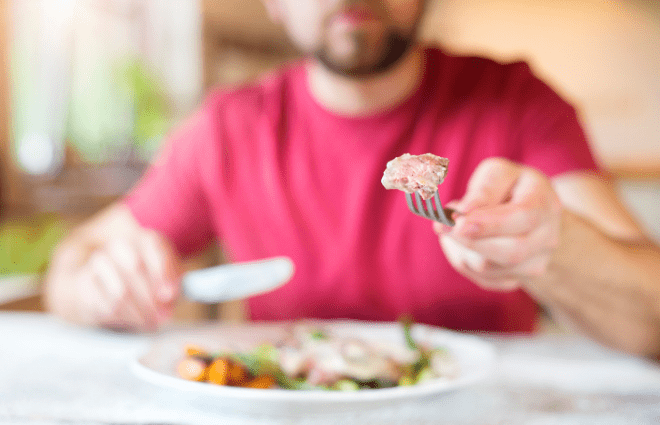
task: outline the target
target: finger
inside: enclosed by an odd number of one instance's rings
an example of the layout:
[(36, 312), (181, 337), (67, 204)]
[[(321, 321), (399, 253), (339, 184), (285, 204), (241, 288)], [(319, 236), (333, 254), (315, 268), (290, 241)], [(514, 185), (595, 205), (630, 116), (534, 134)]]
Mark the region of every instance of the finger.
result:
[(452, 227), (446, 225), (435, 221), (433, 221), (432, 224), (433, 231), (439, 236), (443, 234), (446, 234), (452, 231)]
[(458, 272), (482, 288), (490, 291), (509, 292), (519, 289), (521, 286), (520, 280), (515, 278), (489, 278), (485, 277), (481, 274), (470, 269), (469, 266), (465, 266)]
[(101, 285), (98, 279), (90, 267), (82, 267), (80, 271), (75, 278), (75, 283), (74, 287), (78, 296), (79, 300), (80, 315), (84, 323), (93, 326), (100, 325), (103, 318), (110, 316), (112, 309), (109, 298), (104, 291), (101, 290)]
[(463, 213), (467, 213), (475, 209), (489, 205), (496, 205), (506, 201), (510, 197), (510, 193), (518, 177), (520, 167), (510, 161), (500, 158), (491, 158), (483, 161), (478, 165), (469, 180), (466, 192), (462, 199), (456, 202), (451, 202), (455, 209)]
[(529, 231), (539, 223), (539, 217), (547, 216), (549, 200), (555, 194), (549, 182), (541, 174), (530, 169), (525, 169), (519, 175), (510, 192), (511, 198), (505, 203), (475, 210), (464, 221), (468, 223), (478, 223), (486, 233), (482, 236), (502, 234), (517, 234)]
[(109, 317), (104, 318), (101, 324), (105, 327), (116, 330), (128, 330), (132, 331), (147, 330), (152, 330), (154, 329), (153, 325), (147, 324), (141, 316), (137, 307), (131, 302), (124, 300), (124, 301), (115, 305), (115, 308)]
[(459, 244), (450, 237), (446, 236), (442, 236), (440, 241), (446, 256), (448, 260), (457, 272), (472, 281), (476, 284), (485, 289), (492, 290), (508, 291), (516, 289), (520, 286), (517, 279), (507, 276), (505, 277), (489, 278), (474, 270), (482, 269), (488, 261), (481, 259), (480, 261), (477, 256), (470, 255), (468, 250)]
[(522, 169), (516, 185), (513, 187), (511, 195), (511, 202), (518, 203), (530, 202), (534, 200), (541, 203), (548, 199), (548, 194), (554, 194), (554, 190), (550, 181), (545, 175), (534, 169), (528, 167)]
[(109, 325), (111, 321), (125, 323), (133, 325), (137, 328), (151, 327), (154, 319), (137, 307), (138, 302), (135, 298), (135, 292), (131, 290), (135, 282), (127, 282), (127, 279), (120, 273), (116, 265), (104, 252), (96, 252), (90, 258), (90, 265), (99, 283), (100, 288), (108, 298), (110, 303), (113, 307), (110, 320), (105, 323)]
[(513, 266), (523, 262), (530, 258), (535, 256), (541, 252), (547, 252), (555, 246), (559, 236), (554, 235), (552, 231), (552, 225), (538, 227), (528, 234), (522, 235), (493, 237), (476, 239), (468, 238), (461, 238), (460, 235), (453, 235), (454, 239), (460, 244), (467, 248), (480, 254), (487, 260), (503, 266)]
[(508, 203), (490, 207), (486, 207), (475, 210), (464, 216), (456, 219), (456, 223), (452, 232), (457, 238), (467, 238), (474, 239), (487, 238), (501, 236), (516, 236), (525, 234), (530, 232), (543, 223), (543, 220), (549, 215), (547, 211), (535, 205), (525, 205)]
[(469, 237), (478, 238), (495, 236), (518, 235), (529, 232), (553, 215), (558, 216), (561, 212), (562, 207), (559, 199), (548, 180), (541, 174), (531, 169), (522, 173), (512, 190), (512, 197), (510, 201), (502, 205), (477, 209), (457, 221), (455, 232)]
[(441, 245), (449, 262), (454, 268), (458, 269), (465, 264), (469, 264), (474, 269), (482, 268), (487, 260), (478, 253), (467, 248), (458, 242), (454, 238), (444, 235), (440, 237)]
[(515, 266), (507, 267), (491, 262), (487, 261), (480, 270), (472, 270), (483, 278), (487, 280), (497, 280), (516, 279), (523, 280), (540, 276), (546, 273), (550, 259), (550, 256), (545, 253), (541, 253)]
[(446, 235), (440, 235), (439, 240), (442, 249), (447, 259), (452, 266), (457, 270), (462, 264), (462, 251), (464, 248), (456, 241), (452, 238)]
[(110, 301), (113, 304), (124, 298), (126, 293), (126, 288), (122, 278), (117, 272), (115, 268), (105, 254), (101, 252), (94, 252), (89, 259), (89, 267), (92, 273), (92, 281), (97, 284), (102, 292)]
[(135, 301), (130, 292), (126, 292), (122, 298), (113, 302), (111, 306), (111, 312), (102, 318), (101, 322), (102, 326), (117, 330), (155, 330), (155, 325), (146, 321), (143, 315), (137, 306)]
[(141, 314), (149, 324), (155, 324), (157, 320), (157, 309), (154, 291), (152, 291), (152, 284), (141, 256), (135, 248), (133, 244), (123, 240), (117, 240), (107, 246), (106, 249), (115, 266), (118, 273), (131, 293)]
[(99, 276), (93, 274), (93, 283), (91, 286), (97, 290), (99, 302), (94, 306), (95, 313), (94, 324), (107, 328), (117, 330), (135, 330), (143, 327), (143, 320), (136, 308), (129, 303), (124, 296), (118, 299), (105, 291), (106, 287)]
[(159, 300), (163, 303), (170, 303), (175, 297), (178, 290), (178, 281), (180, 277), (180, 273), (177, 267), (177, 261), (173, 251), (156, 233), (149, 233), (140, 239), (140, 245), (145, 265), (150, 276), (154, 292)]
[(124, 304), (126, 303), (123, 293), (118, 298), (118, 292), (113, 290), (109, 291), (107, 289), (112, 287), (104, 284), (101, 278), (90, 265), (81, 271), (79, 288), (83, 299), (83, 304), (85, 308), (85, 318), (89, 324), (114, 329), (121, 330), (135, 329), (139, 327), (142, 320), (136, 309), (125, 308)]

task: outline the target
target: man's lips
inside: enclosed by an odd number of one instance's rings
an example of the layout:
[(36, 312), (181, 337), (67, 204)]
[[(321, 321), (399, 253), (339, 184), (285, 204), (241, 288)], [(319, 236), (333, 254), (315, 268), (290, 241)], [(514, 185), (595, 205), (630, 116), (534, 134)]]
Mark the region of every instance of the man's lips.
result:
[(357, 25), (376, 20), (378, 19), (377, 15), (367, 8), (359, 7), (351, 7), (342, 10), (334, 16), (333, 21), (340, 22), (344, 24), (348, 24)]

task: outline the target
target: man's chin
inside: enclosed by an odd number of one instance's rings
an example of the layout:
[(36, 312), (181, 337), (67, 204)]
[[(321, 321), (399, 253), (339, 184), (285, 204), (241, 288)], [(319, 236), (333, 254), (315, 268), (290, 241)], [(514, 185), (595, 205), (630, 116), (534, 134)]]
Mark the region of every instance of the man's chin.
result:
[(356, 61), (347, 61), (329, 58), (327, 55), (316, 53), (315, 57), (322, 66), (333, 73), (341, 76), (355, 78), (365, 78), (377, 74), (374, 64), (367, 63), (361, 64)]
[(366, 78), (386, 73), (395, 67), (405, 56), (410, 51), (414, 40), (393, 34), (388, 39), (387, 46), (379, 56), (367, 60), (362, 58), (358, 59), (359, 53), (349, 58), (339, 58), (328, 53), (327, 49), (323, 48), (314, 53), (315, 58), (327, 69), (336, 74), (343, 76), (354, 78)]

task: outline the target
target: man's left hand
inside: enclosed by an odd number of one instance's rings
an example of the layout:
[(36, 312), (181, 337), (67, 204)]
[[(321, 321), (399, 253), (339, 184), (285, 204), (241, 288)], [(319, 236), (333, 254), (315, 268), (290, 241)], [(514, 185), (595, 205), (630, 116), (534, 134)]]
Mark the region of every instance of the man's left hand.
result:
[(439, 236), (441, 246), (452, 266), (460, 273), (486, 289), (497, 290), (515, 290), (529, 279), (541, 276), (547, 272), (552, 256), (560, 240), (563, 207), (548, 178), (539, 171), (499, 158), (491, 158), (481, 162), (471, 177), (464, 198), (446, 205), (457, 211), (455, 227), (451, 228), (435, 222), (433, 228)]

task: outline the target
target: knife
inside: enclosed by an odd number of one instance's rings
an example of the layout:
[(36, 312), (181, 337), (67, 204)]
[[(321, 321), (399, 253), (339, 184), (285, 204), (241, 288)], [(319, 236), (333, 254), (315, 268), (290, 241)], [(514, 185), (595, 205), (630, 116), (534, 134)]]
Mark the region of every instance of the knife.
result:
[(283, 285), (290, 280), (294, 272), (294, 264), (290, 258), (282, 256), (247, 262), (225, 264), (208, 268), (187, 272), (182, 279), (182, 292), (189, 300), (211, 304), (245, 298), (267, 292)]

